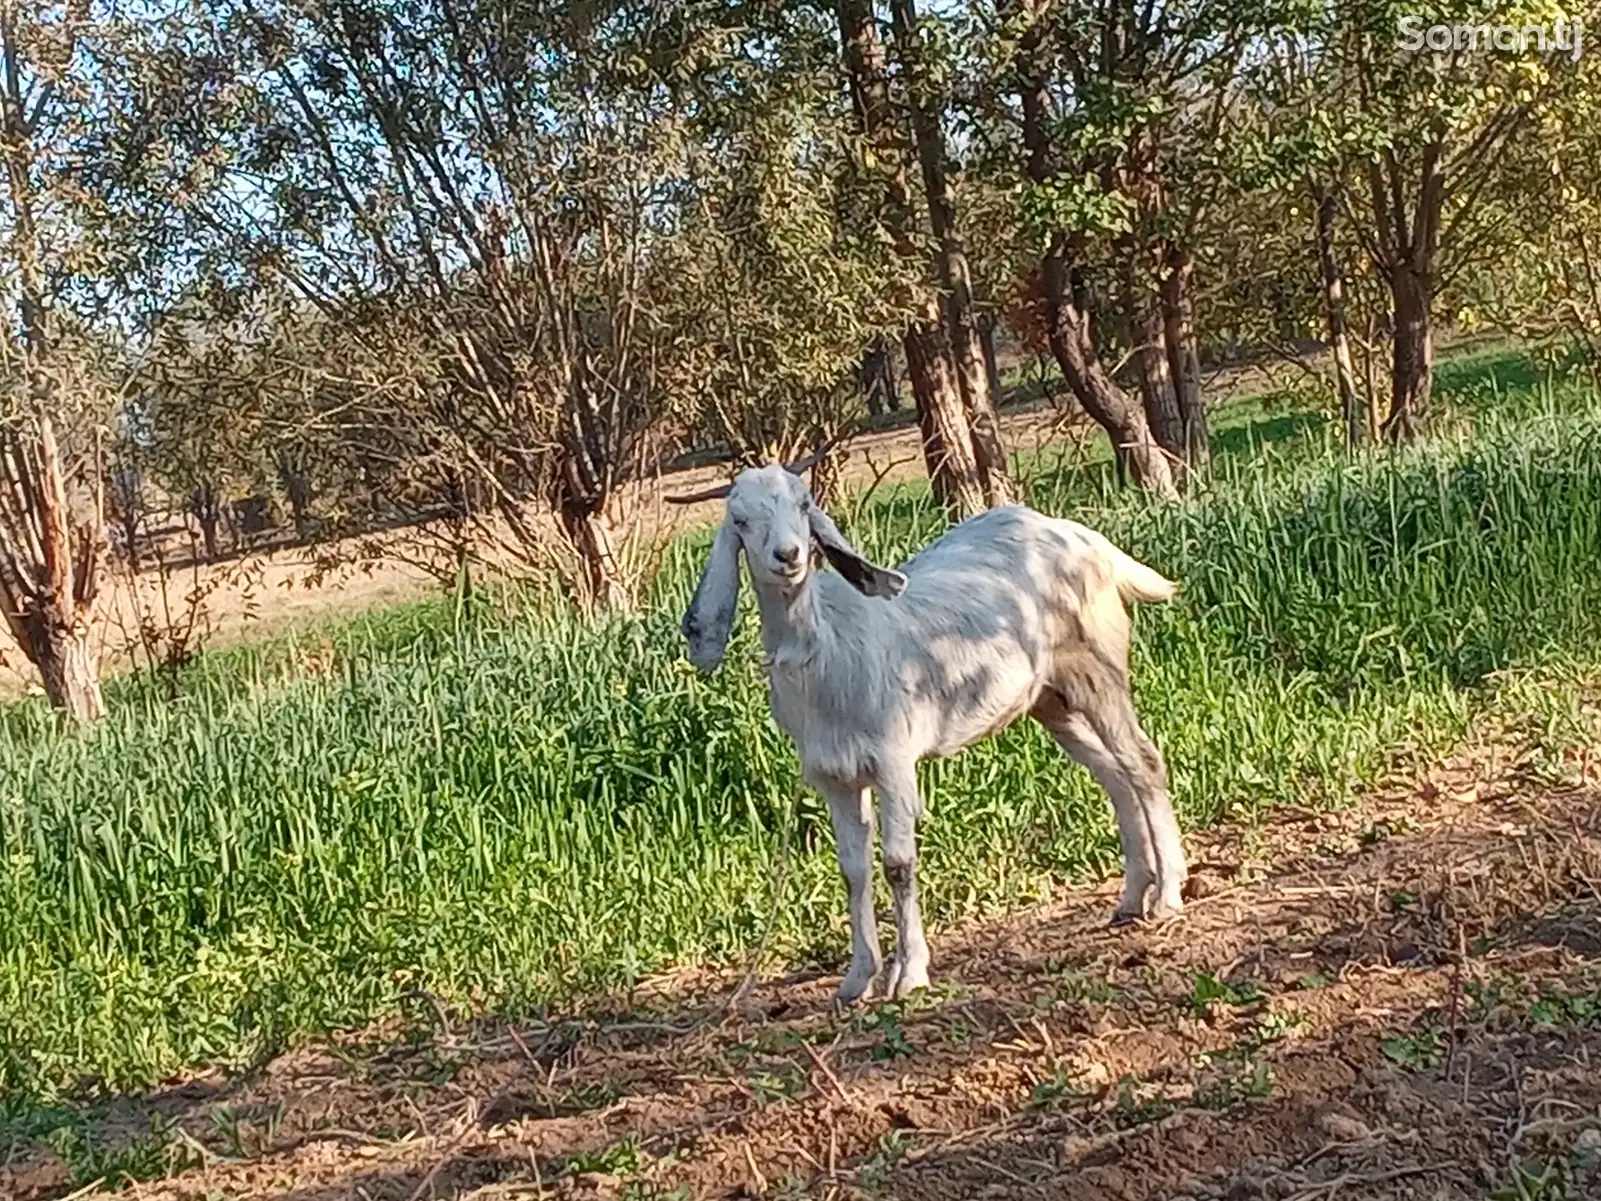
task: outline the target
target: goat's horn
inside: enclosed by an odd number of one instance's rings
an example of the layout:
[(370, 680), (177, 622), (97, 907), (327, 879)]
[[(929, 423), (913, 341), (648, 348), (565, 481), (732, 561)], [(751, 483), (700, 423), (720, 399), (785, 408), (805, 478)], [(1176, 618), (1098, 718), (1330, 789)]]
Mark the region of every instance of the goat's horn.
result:
[(836, 446), (853, 432), (848, 426), (841, 430), (825, 442), (823, 446), (811, 454), (799, 460), (784, 464), (786, 470), (797, 475), (802, 474), (822, 460), (833, 451)]
[(794, 475), (801, 475), (823, 459), (830, 449), (826, 447), (800, 460), (783, 464), (785, 469)]
[(675, 495), (669, 495), (662, 497), (666, 502), (674, 504), (684, 505), (726, 497), (733, 487), (731, 482), (689, 494)]

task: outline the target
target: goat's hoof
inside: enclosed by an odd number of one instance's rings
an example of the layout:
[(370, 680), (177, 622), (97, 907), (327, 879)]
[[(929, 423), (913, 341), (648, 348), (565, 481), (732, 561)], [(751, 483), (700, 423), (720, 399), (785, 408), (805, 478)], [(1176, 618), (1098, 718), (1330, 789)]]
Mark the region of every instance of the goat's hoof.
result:
[(929, 985), (928, 973), (926, 964), (904, 964), (898, 959), (892, 961), (887, 972), (882, 992), (885, 997), (891, 1000), (899, 1001), (918, 989), (926, 989)]
[(847, 974), (835, 992), (833, 999), (833, 1007), (837, 1010), (843, 1010), (854, 1006), (865, 998), (873, 982), (875, 972), (870, 972), (860, 975), (854, 972)]
[(1145, 916), (1145, 920), (1152, 924), (1162, 924), (1178, 920), (1182, 915), (1183, 908), (1182, 901), (1168, 903), (1160, 902), (1154, 903)]
[(1153, 903), (1149, 908), (1142, 910), (1129, 910), (1120, 908), (1114, 912), (1110, 922), (1111, 928), (1121, 928), (1137, 925), (1157, 925), (1176, 920), (1182, 915), (1182, 902), (1166, 903), (1158, 901)]

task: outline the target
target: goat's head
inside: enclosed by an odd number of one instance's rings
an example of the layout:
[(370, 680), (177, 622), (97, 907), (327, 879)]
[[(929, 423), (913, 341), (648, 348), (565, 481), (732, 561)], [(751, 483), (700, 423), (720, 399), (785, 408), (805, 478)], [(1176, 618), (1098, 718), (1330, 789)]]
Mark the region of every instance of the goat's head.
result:
[(712, 671), (723, 658), (737, 607), (739, 583), (739, 556), (742, 551), (756, 587), (793, 595), (805, 586), (811, 566), (811, 551), (814, 547), (863, 595), (891, 598), (903, 591), (907, 580), (900, 573), (873, 565), (847, 542), (833, 521), (814, 502), (803, 480), (791, 470), (777, 464), (744, 470), (728, 487), (697, 495), (696, 500), (726, 495), (726, 515), (682, 624), (690, 660), (703, 671)]

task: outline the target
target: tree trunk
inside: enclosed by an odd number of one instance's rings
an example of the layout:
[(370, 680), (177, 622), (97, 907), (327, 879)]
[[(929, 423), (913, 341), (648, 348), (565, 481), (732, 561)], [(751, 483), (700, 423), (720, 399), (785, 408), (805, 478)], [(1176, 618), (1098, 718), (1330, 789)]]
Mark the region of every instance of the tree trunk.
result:
[(1164, 343), (1175, 390), (1183, 435), (1184, 456), (1190, 473), (1204, 473), (1210, 464), (1210, 445), (1190, 288), (1194, 260), (1182, 247), (1170, 243), (1166, 254), (1160, 287)]
[[(20, 648), (37, 669), (49, 701), (78, 721), (88, 722), (105, 711), (98, 684), (98, 662), (92, 648), (91, 635), (103, 547), (104, 502), (100, 461), (96, 459), (88, 514), (74, 521), (60, 449), (49, 416), (38, 416), (33, 436), (24, 440), (17, 430), (0, 430), (0, 485), (18, 491), (25, 487), (27, 508), (7, 507), (1, 514), (0, 530), (0, 615)], [(17, 563), (17, 529), (22, 529), (36, 555), (30, 574), (20, 576), (6, 568)]]
[(622, 609), (628, 606), (629, 598), (609, 532), (600, 511), (586, 498), (563, 495), (556, 507), (559, 523), (579, 562), (584, 599), (598, 609)]
[(93, 650), (89, 629), (83, 621), (74, 622), (58, 612), (40, 610), (24, 619), (28, 637), (25, 650), (40, 674), (44, 691), (50, 702), (77, 721), (85, 723), (96, 720), (105, 713), (99, 681), (98, 659)]
[[(919, 316), (903, 337), (909, 377), (915, 398), (932, 488), (955, 521), (984, 508), (985, 491), (963, 388), (963, 377), (952, 350), (938, 300), (914, 300)], [(885, 190), (883, 212), (899, 258), (912, 275), (922, 275), (925, 263), (914, 235), (915, 220), (905, 172), (905, 155), (889, 93), (886, 61), (870, 0), (839, 0), (838, 11), (842, 45), (858, 130), (870, 154), (870, 168), (881, 173)]]
[(1125, 277), (1124, 309), (1137, 384), (1149, 429), (1157, 444), (1168, 457), (1175, 484), (1182, 486), (1187, 482), (1184, 429), (1166, 349), (1163, 320), (1153, 283), (1130, 256), (1130, 267)]
[(141, 566), (141, 558), (138, 535), (140, 522), (137, 512), (128, 511), (118, 514), (124, 540), (127, 563), (131, 572), (137, 573)]
[[(1392, 151), (1369, 160), (1367, 170), (1379, 259), (1392, 301), (1391, 408), (1383, 429), (1393, 443), (1410, 440), (1423, 430), (1432, 386), (1433, 348), (1430, 313), (1446, 192), (1445, 149), (1440, 141), (1423, 145), (1415, 188), (1407, 187), (1408, 170)], [(1409, 191), (1416, 196), (1410, 213), (1406, 202)]]
[(41, 243), (34, 223), (33, 130), (27, 116), (28, 97), (17, 68), (16, 6), (0, 8), (0, 35), (10, 67), (0, 78), (0, 117), (10, 212), (7, 222), (9, 265), (14, 274), (22, 345), (8, 344), (8, 372), (20, 366), (33, 416), (0, 423), (0, 492), (8, 498), (0, 508), (0, 619), (40, 671), (49, 701), (79, 721), (90, 721), (103, 713), (96, 660), (88, 643), (105, 542), (105, 467), (97, 436), (94, 454), (81, 465), (74, 490), (86, 503), (76, 515), (69, 498), (68, 479), (52, 416), (56, 385), (47, 369), (52, 347)]
[(310, 509), (312, 498), (311, 483), (296, 461), (287, 453), (280, 452), (276, 459), (279, 480), (290, 507), (297, 540), (306, 541), (311, 534)]
[(137, 470), (123, 462), (111, 467), (108, 476), (110, 487), (110, 518), (120, 532), (126, 561), (131, 572), (137, 573), (141, 564), (141, 549), (139, 543), (139, 535), (145, 509), (142, 487)]
[[(981, 334), (972, 310), (970, 292), (964, 303), (953, 293), (944, 308), (948, 335), (951, 340), (955, 367), (976, 464), (986, 505), (1007, 504), (1015, 495), (1015, 486), (1010, 477), (1009, 463), (1002, 435)], [(941, 251), (941, 275), (945, 275), (950, 267)]]
[(1427, 271), (1418, 269), (1409, 259), (1403, 258), (1394, 264), (1389, 274), (1394, 310), (1391, 382), (1391, 409), (1383, 428), (1393, 442), (1409, 441), (1420, 432), (1426, 419), (1428, 403), (1432, 386), (1433, 346), (1430, 313), (1431, 280)]
[(218, 491), (208, 483), (195, 488), (189, 499), (189, 510), (201, 528), (204, 560), (213, 563), (219, 556), (217, 533), (222, 514)]
[(874, 340), (865, 354), (858, 369), (858, 382), (871, 416), (876, 418), (898, 409), (898, 402), (890, 369), (890, 348), (882, 337)]
[(1065, 235), (1057, 234), (1047, 253), (1041, 276), (1042, 298), (1045, 310), (1043, 322), (1051, 350), (1067, 384), (1087, 413), (1105, 429), (1111, 440), (1120, 470), (1125, 471), (1140, 487), (1163, 496), (1176, 497), (1177, 489), (1169, 461), (1152, 435), (1143, 409), (1110, 379), (1089, 341), (1088, 316), (1073, 302), (1070, 287)]
[(944, 308), (953, 359), (984, 497), (989, 505), (1008, 503), (1014, 494), (980, 329), (975, 309), (970, 269), (958, 228), (938, 101), (932, 96), (923, 59), (923, 47), (914, 0), (891, 0), (892, 24), (908, 92), (913, 133), (926, 196), (931, 230), (936, 242), (935, 265), (945, 295)]
[(1334, 363), (1336, 384), (1347, 443), (1353, 449), (1360, 446), (1364, 439), (1364, 416), (1358, 393), (1348, 331), (1343, 278), (1335, 247), (1335, 219), (1339, 203), (1336, 191), (1313, 184), (1312, 189), (1316, 205), (1316, 236), (1329, 341)]
[[(1140, 487), (1164, 496), (1178, 495), (1169, 462), (1154, 441), (1142, 408), (1117, 386), (1108, 375), (1095, 351), (1088, 309), (1080, 303), (1067, 233), (1055, 231), (1042, 261), (1038, 284), (1047, 341), (1067, 384), (1087, 413), (1105, 429), (1113, 445), (1120, 474), (1126, 472)], [(1025, 31), (1019, 45), (1017, 64), (1021, 76), (1019, 90), (1029, 179), (1037, 186), (1048, 185), (1052, 177), (1052, 144), (1049, 125), (1050, 100), (1038, 58), (1042, 52), (1040, 28), (1037, 24)]]
[(903, 342), (914, 395), (929, 479), (934, 495), (956, 522), (986, 508), (983, 480), (975, 457), (961, 391), (945, 340), (945, 329), (937, 303), (929, 302), (920, 320), (906, 332)]
[(310, 541), (311, 531), (309, 508), (302, 494), (291, 492), (288, 497), (290, 504), (296, 540), (300, 542)]
[(991, 394), (995, 400), (997, 411), (1002, 401), (1003, 387), (998, 362), (996, 342), (996, 319), (992, 313), (981, 321), (979, 326), (985, 363)]
[(220, 556), (220, 549), (217, 535), (220, 516), (216, 509), (205, 511), (198, 519), (202, 530), (204, 559), (208, 562), (215, 562)]
[(1378, 341), (1379, 329), (1375, 314), (1370, 311), (1367, 317), (1366, 339), (1363, 344), (1364, 374), (1367, 415), (1367, 434), (1370, 441), (1377, 442), (1382, 432), (1382, 413), (1380, 407), (1380, 393), (1374, 351)]

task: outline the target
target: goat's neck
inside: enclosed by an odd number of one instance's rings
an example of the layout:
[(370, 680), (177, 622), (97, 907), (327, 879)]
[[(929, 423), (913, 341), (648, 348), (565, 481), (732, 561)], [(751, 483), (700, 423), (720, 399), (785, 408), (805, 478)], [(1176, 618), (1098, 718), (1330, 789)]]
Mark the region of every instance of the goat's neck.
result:
[(778, 669), (826, 669), (826, 663), (838, 640), (838, 629), (849, 629), (853, 621), (851, 609), (864, 602), (850, 587), (828, 588), (821, 577), (811, 572), (798, 589), (788, 590), (769, 585), (756, 586), (763, 644), (771, 666)]
[(787, 590), (768, 584), (758, 584), (755, 589), (760, 617), (762, 642), (770, 662), (777, 667), (798, 667), (813, 660), (821, 649), (826, 636), (826, 623), (820, 620), (816, 591), (809, 576), (795, 590)]

